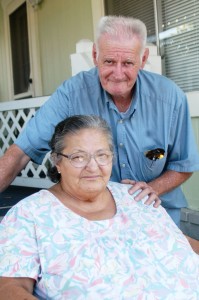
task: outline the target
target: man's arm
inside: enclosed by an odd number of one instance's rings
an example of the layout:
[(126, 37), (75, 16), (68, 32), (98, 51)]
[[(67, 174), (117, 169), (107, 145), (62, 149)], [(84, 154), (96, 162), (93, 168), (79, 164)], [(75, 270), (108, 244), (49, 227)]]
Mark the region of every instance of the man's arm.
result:
[(189, 242), (193, 250), (193, 251), (199, 255), (199, 240), (194, 239), (186, 235), (185, 235)]
[(175, 188), (179, 186), (187, 180), (192, 176), (193, 172), (178, 172), (171, 170), (167, 170), (164, 174), (150, 182), (148, 182), (148, 186), (149, 184), (156, 192), (158, 196), (169, 192)]
[(25, 154), (17, 145), (13, 144), (8, 149), (5, 153), (0, 159), (0, 192), (1, 192), (7, 188), (19, 173), (22, 169), (26, 166), (30, 159), (30, 157)]

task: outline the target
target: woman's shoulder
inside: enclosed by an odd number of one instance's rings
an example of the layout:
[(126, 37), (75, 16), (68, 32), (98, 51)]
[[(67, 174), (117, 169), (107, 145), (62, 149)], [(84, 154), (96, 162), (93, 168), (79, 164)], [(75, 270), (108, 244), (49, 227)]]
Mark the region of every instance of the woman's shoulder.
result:
[(141, 190), (137, 190), (134, 194), (129, 194), (129, 189), (133, 186), (129, 184), (124, 184), (110, 181), (107, 186), (111, 193), (118, 207), (118, 204), (121, 208), (129, 210), (130, 210), (132, 214), (136, 208), (136, 211), (144, 214), (145, 215), (149, 214), (150, 218), (157, 219), (161, 218), (165, 218), (165, 214), (166, 216), (167, 214), (165, 210), (161, 205), (157, 208), (154, 208), (153, 203), (149, 205), (145, 203), (148, 197), (149, 196), (146, 196), (142, 199), (139, 201), (135, 201), (135, 199), (136, 195), (140, 193)]
[(117, 182), (109, 181), (107, 186), (110, 191), (112, 194), (114, 198), (119, 196), (123, 196), (127, 194), (128, 194), (128, 189), (129, 189), (131, 185), (119, 183)]
[(19, 201), (16, 205), (17, 206), (25, 206), (23, 207), (30, 206), (39, 206), (43, 203), (49, 202), (49, 198), (50, 198), (54, 197), (52, 193), (45, 189), (41, 189), (41, 190), (37, 192), (32, 194), (25, 198)]
[(50, 201), (52, 201), (54, 196), (47, 190), (42, 189), (42, 190), (39, 191), (21, 200), (13, 206), (10, 209), (4, 217), (2, 221), (3, 223), (10, 218), (12, 218), (14, 216), (26, 215), (30, 217), (31, 219), (31, 215), (34, 215), (38, 213), (38, 211), (41, 211), (43, 206), (49, 205)]
[[(126, 199), (127, 200), (129, 199), (130, 202), (133, 202), (138, 203), (133, 199), (135, 198), (137, 194), (139, 194), (141, 190), (136, 191), (135, 193), (130, 195), (129, 193), (129, 189), (133, 186), (130, 184), (126, 184), (120, 183), (109, 181), (108, 186), (108, 187), (114, 198)], [(146, 197), (141, 200), (141, 203), (144, 203), (146, 199)]]

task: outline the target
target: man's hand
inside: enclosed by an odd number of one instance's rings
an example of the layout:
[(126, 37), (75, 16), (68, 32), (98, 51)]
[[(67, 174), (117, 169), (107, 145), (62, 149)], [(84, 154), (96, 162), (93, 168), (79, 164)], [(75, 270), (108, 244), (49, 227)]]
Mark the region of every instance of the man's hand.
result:
[(145, 182), (137, 182), (133, 180), (126, 179), (121, 181), (121, 183), (127, 184), (131, 184), (133, 185), (129, 190), (129, 194), (133, 195), (132, 194), (139, 190), (141, 190), (139, 194), (135, 197), (135, 201), (139, 201), (145, 197), (146, 196), (148, 196), (148, 198), (145, 202), (146, 205), (150, 205), (153, 204), (153, 207), (157, 208), (161, 203), (161, 201), (156, 193), (151, 186), (150, 186)]

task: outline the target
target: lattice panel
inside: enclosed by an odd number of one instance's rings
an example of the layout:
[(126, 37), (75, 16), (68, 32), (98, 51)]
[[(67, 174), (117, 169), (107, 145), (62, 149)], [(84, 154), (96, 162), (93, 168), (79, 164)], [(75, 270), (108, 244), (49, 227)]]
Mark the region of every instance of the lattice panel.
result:
[(6, 111), (2, 112), (0, 112), (0, 117), (1, 121), (0, 126), (0, 147), (3, 154), (9, 146), (14, 143), (15, 140), (26, 124), (31, 117), (34, 116), (36, 110), (35, 108), (31, 108), (31, 109)]
[[(0, 156), (2, 156), (9, 147), (9, 146), (13, 144), (20, 133), (26, 125), (29, 120), (35, 115), (37, 109), (46, 101), (47, 97), (41, 97), (43, 98), (38, 98), (26, 100), (14, 101), (10, 102), (8, 107), (2, 103), (0, 103)], [(26, 167), (17, 177), (14, 184), (26, 186), (47, 187), (51, 185), (46, 175), (48, 167), (50, 162), (48, 153), (45, 158), (42, 165), (38, 165), (32, 162), (29, 162)], [(35, 101), (35, 99), (40, 101)]]
[(50, 163), (49, 154), (47, 154), (43, 161), (42, 165), (38, 165), (32, 162), (29, 162), (25, 169), (21, 171), (21, 176), (24, 177), (35, 178), (39, 179), (43, 179), (47, 178), (46, 174), (47, 174), (48, 167)]

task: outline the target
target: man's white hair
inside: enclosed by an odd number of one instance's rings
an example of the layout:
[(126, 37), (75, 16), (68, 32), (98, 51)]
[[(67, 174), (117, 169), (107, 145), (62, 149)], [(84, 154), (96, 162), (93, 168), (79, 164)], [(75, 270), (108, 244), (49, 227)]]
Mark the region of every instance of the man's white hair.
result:
[(118, 16), (105, 16), (100, 19), (97, 29), (96, 34), (96, 50), (98, 55), (99, 45), (99, 40), (104, 34), (108, 34), (108, 35), (113, 37), (114, 38), (118, 38), (131, 39), (135, 37), (140, 41), (141, 45), (141, 53), (142, 55), (145, 49), (147, 37), (147, 30), (145, 25), (141, 20), (134, 18), (130, 17)]

